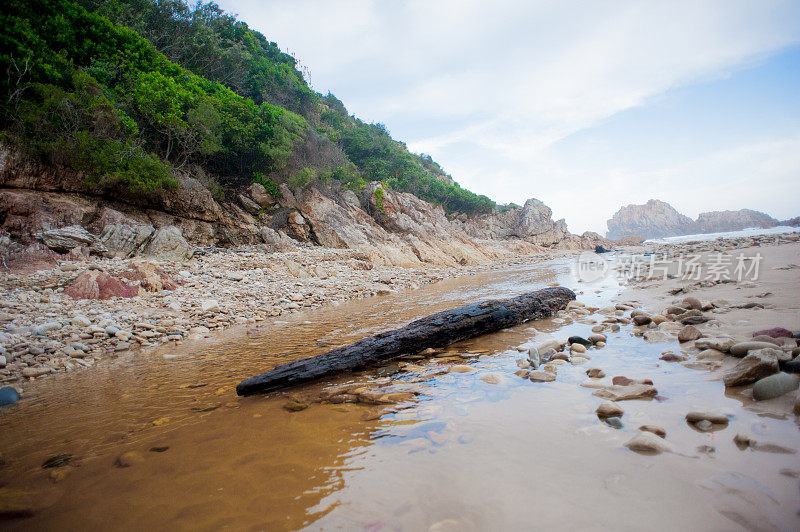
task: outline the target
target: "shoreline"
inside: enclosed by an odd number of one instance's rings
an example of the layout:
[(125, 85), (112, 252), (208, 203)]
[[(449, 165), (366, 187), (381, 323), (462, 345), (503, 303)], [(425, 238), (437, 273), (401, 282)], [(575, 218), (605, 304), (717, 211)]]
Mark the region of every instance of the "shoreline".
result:
[[(365, 254), (352, 250), (319, 247), (287, 252), (271, 252), (260, 249), (222, 250), (183, 261), (152, 261), (133, 259), (99, 259), (63, 262), (57, 267), (28, 274), (5, 274), (0, 281), (0, 387), (11, 386), (21, 395), (36, 382), (51, 375), (92, 367), (101, 360), (132, 352), (148, 353), (160, 347), (181, 345), (186, 342), (199, 346), (206, 341), (215, 341), (220, 332), (310, 310), (404, 290), (415, 290), (432, 283), (511, 265), (541, 262), (572, 253), (563, 249), (536, 255), (513, 255), (486, 264), (454, 267), (430, 264), (422, 268), (374, 265)], [(136, 296), (105, 299), (74, 299), (65, 293), (86, 289), (84, 280), (103, 279), (105, 275), (139, 290)]]

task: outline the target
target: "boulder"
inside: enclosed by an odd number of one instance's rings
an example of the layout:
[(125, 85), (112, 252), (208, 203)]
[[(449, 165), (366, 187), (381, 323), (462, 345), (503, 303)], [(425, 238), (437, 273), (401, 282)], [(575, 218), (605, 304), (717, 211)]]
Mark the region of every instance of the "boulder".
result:
[(128, 298), (137, 296), (139, 292), (139, 287), (131, 285), (117, 278), (103, 272), (93, 270), (81, 273), (64, 291), (64, 294), (76, 299), (109, 299), (117, 297)]
[(155, 292), (163, 290), (175, 290), (178, 286), (176, 282), (165, 272), (154, 263), (150, 262), (136, 262), (131, 265), (130, 269), (123, 273), (123, 277), (131, 281), (139, 281), (141, 287), (147, 291), (151, 292)]
[(127, 258), (136, 256), (154, 232), (154, 228), (149, 225), (110, 224), (105, 226), (99, 237), (99, 241), (105, 246), (106, 250), (105, 256), (116, 258)]
[(58, 229), (55, 229), (43, 232), (38, 237), (47, 247), (59, 253), (66, 253), (75, 248), (92, 246), (98, 239), (82, 227), (78, 225), (74, 225)]
[(142, 255), (152, 257), (161, 260), (175, 260), (180, 261), (188, 259), (192, 256), (194, 249), (186, 240), (183, 236), (180, 229), (175, 226), (167, 226), (160, 228), (154, 232), (151, 239), (146, 245), (142, 251)]
[(778, 357), (773, 353), (773, 349), (757, 349), (750, 352), (730, 370), (724, 374), (723, 379), (726, 387), (741, 386), (755, 382), (760, 379), (779, 372)]
[(259, 183), (252, 183), (247, 189), (247, 196), (256, 204), (261, 208), (265, 208), (275, 203), (275, 199), (267, 192), (265, 187)]

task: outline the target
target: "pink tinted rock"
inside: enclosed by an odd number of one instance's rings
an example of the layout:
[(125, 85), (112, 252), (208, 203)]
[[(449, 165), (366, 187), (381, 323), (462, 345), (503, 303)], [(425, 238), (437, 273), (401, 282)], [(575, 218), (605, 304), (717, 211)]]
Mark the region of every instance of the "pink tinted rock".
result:
[(765, 335), (774, 338), (790, 338), (794, 335), (792, 332), (784, 328), (780, 327), (776, 327), (774, 328), (757, 331), (752, 334), (753, 337)]

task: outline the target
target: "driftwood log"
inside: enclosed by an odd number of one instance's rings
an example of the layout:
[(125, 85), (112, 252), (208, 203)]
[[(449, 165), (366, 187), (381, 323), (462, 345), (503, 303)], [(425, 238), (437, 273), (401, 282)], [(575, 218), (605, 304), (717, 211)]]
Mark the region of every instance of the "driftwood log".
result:
[(362, 368), (403, 355), (416, 354), (427, 348), (443, 347), (452, 343), (520, 324), (529, 320), (550, 317), (576, 297), (572, 291), (563, 287), (553, 287), (502, 300), (491, 300), (467, 305), (421, 318), (401, 328), (381, 333), (365, 338), (350, 345), (337, 348), (320, 355), (293, 361), (279, 366), (268, 372), (248, 378), (236, 386), (237, 394), (244, 396), (289, 387), (323, 377)]

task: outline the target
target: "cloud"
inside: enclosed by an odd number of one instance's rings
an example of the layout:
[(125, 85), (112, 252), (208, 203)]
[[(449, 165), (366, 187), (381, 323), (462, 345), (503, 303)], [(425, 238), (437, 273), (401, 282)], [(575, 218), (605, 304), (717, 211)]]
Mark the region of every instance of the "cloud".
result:
[[(586, 222), (587, 212), (574, 212), (565, 199), (588, 193), (613, 203), (613, 210), (637, 196), (645, 179), (680, 180), (676, 172), (704, 171), (724, 179), (720, 170), (729, 166), (710, 154), (703, 163), (675, 160), (668, 168), (632, 171), (607, 164), (588, 172), (586, 163), (552, 149), (560, 142), (623, 111), (647, 105), (675, 88), (724, 78), (800, 41), (800, 3), (788, 1), (623, 1), (619, 2), (423, 0), (400, 2), (353, 0), (340, 2), (228, 0), (221, 3), (285, 49), (291, 49), (313, 71), (312, 85), (319, 91), (332, 90), (359, 118), (382, 122), (413, 150), (432, 154), (463, 185), (498, 200), (520, 202), (531, 196), (539, 197), (566, 218), (572, 229), (603, 229), (605, 219)], [(784, 172), (788, 161), (782, 154), (771, 168), (761, 153), (752, 154), (762, 171)], [(679, 208), (695, 209), (688, 197)], [(664, 188), (650, 191), (657, 196)]]

